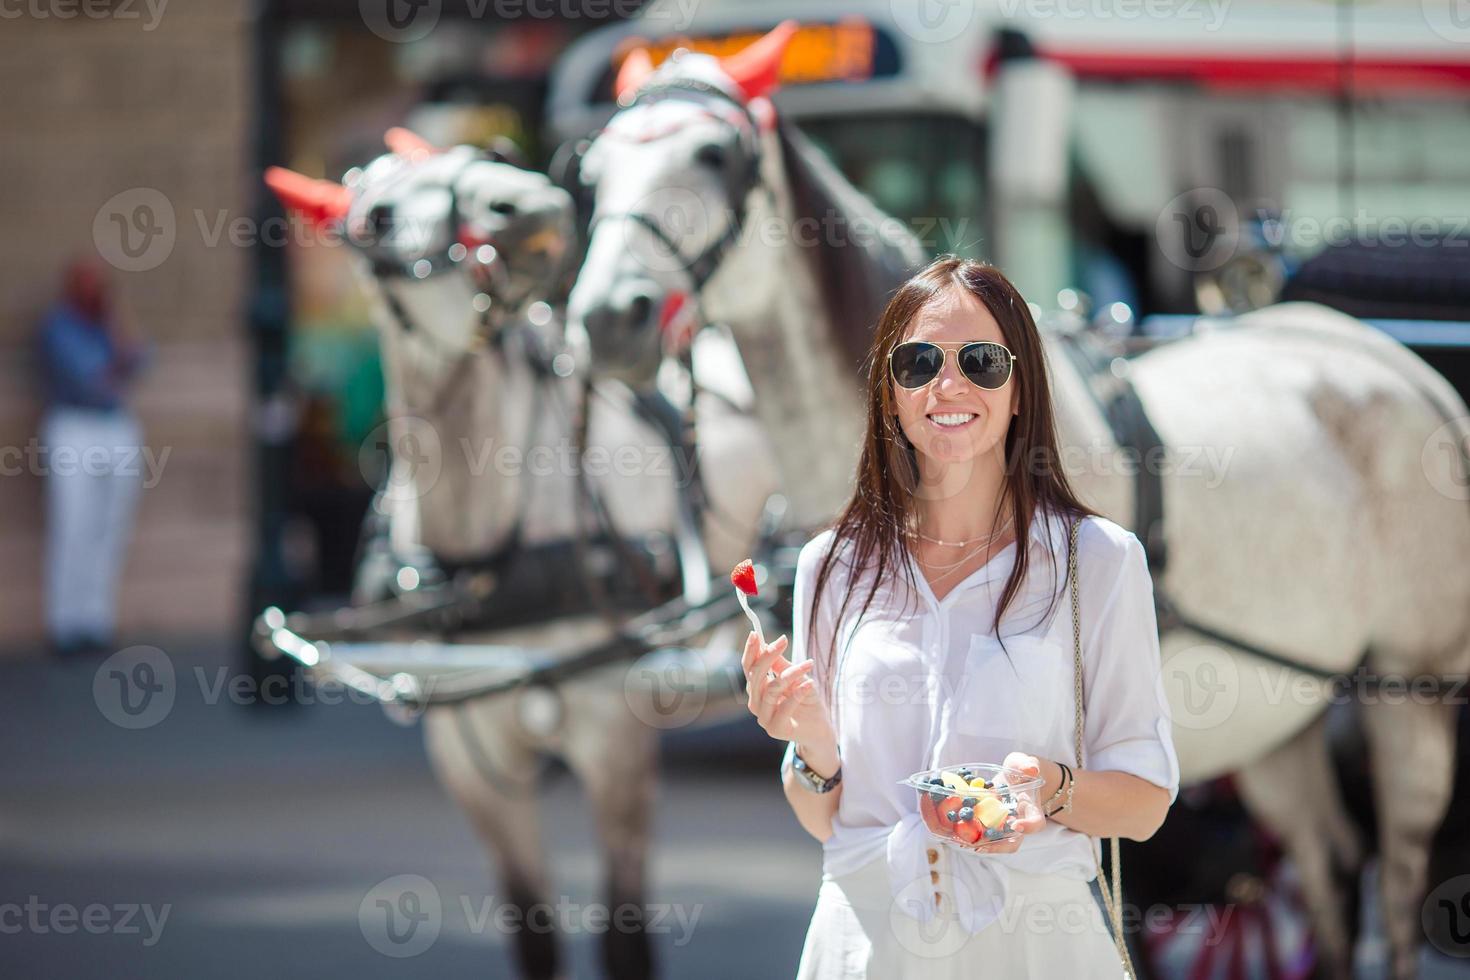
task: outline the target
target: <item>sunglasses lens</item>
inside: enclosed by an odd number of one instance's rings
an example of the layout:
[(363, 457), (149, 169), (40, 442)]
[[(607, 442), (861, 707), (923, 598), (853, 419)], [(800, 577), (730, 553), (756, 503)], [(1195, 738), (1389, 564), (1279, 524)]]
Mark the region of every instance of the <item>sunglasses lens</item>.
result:
[(891, 359), (893, 377), (897, 384), (906, 389), (920, 388), (934, 379), (942, 371), (943, 359), (943, 349), (924, 342), (906, 342), (895, 347)]
[(1011, 357), (1009, 352), (999, 344), (989, 343), (978, 343), (966, 346), (959, 351), (959, 362), (961, 370), (970, 381), (979, 387), (987, 389), (994, 389), (1003, 386), (1009, 377), (1011, 369)]

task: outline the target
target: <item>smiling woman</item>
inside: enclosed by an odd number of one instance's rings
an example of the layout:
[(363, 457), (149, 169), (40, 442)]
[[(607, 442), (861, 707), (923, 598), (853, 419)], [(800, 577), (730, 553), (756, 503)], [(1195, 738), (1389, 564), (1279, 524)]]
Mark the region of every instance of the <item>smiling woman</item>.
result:
[[(799, 980), (974, 976), (977, 964), (999, 976), (1118, 977), (1121, 959), (1087, 884), (1097, 873), (1091, 836), (1150, 837), (1177, 794), (1179, 773), (1166, 712), (1151, 583), (1141, 543), (1132, 533), (1081, 504), (1058, 465), (1032, 465), (1058, 459), (1051, 398), (1039, 334), (1023, 299), (997, 269), (946, 255), (900, 287), (879, 322), (868, 361), (867, 424), (854, 495), (837, 520), (803, 547), (796, 570), (793, 635), (764, 647), (753, 633), (746, 652), (750, 706), (769, 735), (789, 742), (784, 788), (799, 821), (824, 844), (824, 874), (798, 974)], [(967, 843), (930, 838), (907, 778), (915, 773), (976, 763), (1001, 764), (1042, 778), (1037, 807), (1016, 811), (1013, 837)], [(1075, 606), (1059, 602), (1075, 582)]]

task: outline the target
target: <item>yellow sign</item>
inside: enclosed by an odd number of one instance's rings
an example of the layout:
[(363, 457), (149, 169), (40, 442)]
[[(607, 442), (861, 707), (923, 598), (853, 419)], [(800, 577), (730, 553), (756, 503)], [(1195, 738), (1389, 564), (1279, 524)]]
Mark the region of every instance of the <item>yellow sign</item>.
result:
[[(851, 17), (828, 24), (803, 24), (794, 34), (784, 54), (779, 71), (779, 80), (782, 85), (802, 84), (838, 80), (859, 81), (872, 77), (874, 61), (874, 32), (872, 26), (861, 18)], [(647, 47), (655, 65), (659, 64), (679, 47), (720, 57), (734, 54), (760, 38), (764, 32), (752, 31), (725, 35), (692, 37), (687, 35), (664, 36), (654, 40), (631, 38), (625, 41), (616, 60), (621, 64), (621, 57), (637, 46)]]

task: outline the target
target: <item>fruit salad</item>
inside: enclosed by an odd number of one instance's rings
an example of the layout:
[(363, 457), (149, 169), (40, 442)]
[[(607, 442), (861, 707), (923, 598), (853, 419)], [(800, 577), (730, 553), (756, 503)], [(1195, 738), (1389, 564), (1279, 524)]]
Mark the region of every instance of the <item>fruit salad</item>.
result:
[(917, 772), (903, 782), (918, 791), (918, 810), (925, 824), (933, 836), (967, 845), (975, 845), (1004, 840), (1019, 836), (1013, 827), (1022, 795), (1029, 794), (1033, 798), (1042, 781), (1025, 773), (989, 764), (967, 764)]

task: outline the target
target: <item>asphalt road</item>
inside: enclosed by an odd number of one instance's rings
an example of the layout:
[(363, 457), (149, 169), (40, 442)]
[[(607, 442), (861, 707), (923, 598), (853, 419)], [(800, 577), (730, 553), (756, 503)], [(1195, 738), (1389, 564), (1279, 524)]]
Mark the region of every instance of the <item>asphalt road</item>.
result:
[[(168, 645), (173, 701), (160, 715), (122, 713), (97, 660), (63, 664), (38, 659), (0, 660), (0, 782), (0, 978), (63, 980), (253, 980), (512, 977), (509, 938), (496, 915), (503, 899), (492, 868), (461, 814), (430, 777), (417, 727), (398, 727), (376, 705), (343, 703), (268, 708), (250, 704), (254, 689), (221, 642)], [(654, 941), (662, 976), (682, 980), (773, 980), (793, 975), (820, 878), (820, 848), (801, 831), (779, 794), (774, 745), (749, 722), (734, 732), (679, 733), (666, 741), (648, 903), (662, 919)], [(572, 778), (557, 769), (547, 779), (544, 838), (555, 843), (552, 862), (568, 977), (598, 978), (597, 918), (601, 871), (589, 813)], [(385, 941), (378, 899), (435, 925), (407, 943)], [(1470, 962), (1425, 953), (1424, 978), (1470, 977)], [(1381, 943), (1368, 939), (1359, 950), (1359, 977), (1382, 976)], [(296, 702), (313, 698), (308, 686), (287, 694)]]
[[(98, 661), (61, 665), (40, 661), (0, 663), (0, 729), (4, 735), (4, 802), (0, 810), (0, 976), (11, 978), (286, 980), (293, 978), (511, 977), (508, 941), (494, 914), (502, 899), (488, 860), (460, 813), (429, 775), (418, 728), (399, 728), (375, 706), (346, 703), (277, 709), (241, 706), (219, 679), (248, 688), (218, 644), (178, 644), (167, 652), (178, 669), (175, 701), (165, 717), (145, 729), (125, 730), (106, 718), (92, 692)], [(746, 736), (718, 743), (755, 746), (727, 768), (706, 761), (715, 744), (694, 736), (672, 744), (660, 796), (648, 902), (664, 915), (655, 952), (666, 977), (737, 978), (790, 976), (794, 971), (820, 878), (820, 848), (794, 823), (760, 745)], [(557, 770), (547, 780), (545, 840), (555, 841), (554, 872), (570, 977), (597, 977), (597, 919), (583, 910), (600, 902), (601, 869), (586, 809), (574, 780)], [(373, 947), (383, 941), (358, 915), (387, 889), (398, 900), (403, 874), (427, 880), (439, 902), (439, 934), (413, 957), (387, 956)]]

